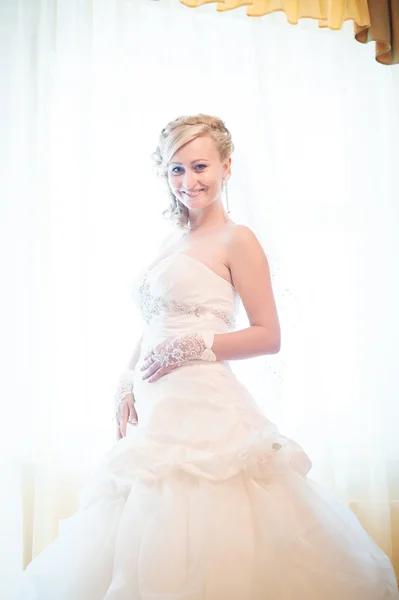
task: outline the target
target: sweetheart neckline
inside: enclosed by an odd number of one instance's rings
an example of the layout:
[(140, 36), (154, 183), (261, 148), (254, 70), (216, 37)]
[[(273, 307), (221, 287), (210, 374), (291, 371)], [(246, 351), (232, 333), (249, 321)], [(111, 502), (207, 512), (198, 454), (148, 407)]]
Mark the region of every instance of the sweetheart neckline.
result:
[(235, 287), (228, 281), (209, 267), (204, 263), (198, 259), (187, 254), (183, 252), (177, 252), (169, 255), (161, 259), (151, 268), (145, 270), (145, 273), (148, 274), (155, 270), (159, 265), (165, 261), (173, 257), (180, 256), (187, 258), (197, 264), (202, 265), (208, 272), (212, 273), (215, 277), (224, 282), (235, 292), (237, 291)]

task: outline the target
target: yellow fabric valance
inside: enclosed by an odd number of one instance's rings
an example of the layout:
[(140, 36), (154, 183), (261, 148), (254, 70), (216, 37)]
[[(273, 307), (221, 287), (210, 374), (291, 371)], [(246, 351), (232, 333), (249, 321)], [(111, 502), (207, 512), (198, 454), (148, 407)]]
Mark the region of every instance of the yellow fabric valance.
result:
[(376, 42), (376, 60), (382, 64), (390, 65), (399, 63), (399, 0), (179, 0), (183, 4), (192, 8), (196, 8), (205, 4), (216, 3), (216, 11), (223, 12), (245, 6), (247, 15), (253, 17), (260, 17), (278, 11), (284, 12), (289, 23), (297, 25), (301, 18), (310, 18), (317, 19), (320, 27), (339, 30), (345, 21), (352, 20), (354, 24), (355, 39), (363, 44), (372, 41)]
[(342, 27), (343, 22), (347, 20), (353, 20), (361, 27), (370, 27), (370, 16), (367, 0), (218, 0), (179, 0), (182, 4), (194, 8), (210, 3), (216, 3), (216, 10), (222, 12), (246, 6), (247, 16), (258, 17), (282, 10), (291, 24), (297, 24), (300, 18), (313, 18), (318, 20), (320, 26), (338, 30)]

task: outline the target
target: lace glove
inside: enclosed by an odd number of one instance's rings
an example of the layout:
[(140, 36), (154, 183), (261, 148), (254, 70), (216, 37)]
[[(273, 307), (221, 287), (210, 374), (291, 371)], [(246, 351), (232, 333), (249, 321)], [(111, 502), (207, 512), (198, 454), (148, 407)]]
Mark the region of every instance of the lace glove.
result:
[[(126, 426), (128, 422), (132, 424), (137, 424), (138, 420), (137, 413), (134, 406), (133, 385), (135, 370), (130, 369), (121, 374), (115, 394), (115, 417), (117, 425), (117, 440), (126, 435)], [(133, 396), (125, 404), (123, 401), (130, 394)]]
[(133, 386), (134, 376), (135, 370), (130, 369), (121, 374), (119, 379), (115, 395), (115, 411), (118, 416), (120, 406), (124, 398), (129, 394), (133, 394)]
[(214, 353), (211, 349), (214, 341), (214, 334), (210, 332), (199, 332), (182, 336), (171, 340), (167, 340), (159, 345), (154, 349), (148, 352), (144, 358), (144, 362), (141, 368), (144, 372), (143, 379), (148, 379), (151, 383), (166, 373), (180, 366), (186, 362), (194, 360), (216, 361), (216, 357)]

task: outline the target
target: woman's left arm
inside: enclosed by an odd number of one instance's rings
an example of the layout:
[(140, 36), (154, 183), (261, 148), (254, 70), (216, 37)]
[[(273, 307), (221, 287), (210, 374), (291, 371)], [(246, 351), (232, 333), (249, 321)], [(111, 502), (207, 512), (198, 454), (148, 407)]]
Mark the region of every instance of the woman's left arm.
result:
[(280, 326), (272, 286), (268, 262), (262, 247), (254, 234), (249, 228), (240, 225), (235, 227), (229, 246), (228, 261), (234, 285), (242, 301), (251, 326), (238, 331), (222, 334), (214, 334), (208, 331), (188, 334), (179, 338), (167, 340), (148, 352), (140, 371), (144, 371), (143, 377), (151, 383), (187, 361), (200, 359), (213, 361), (236, 360), (249, 358), (266, 354), (278, 353), (280, 349)]
[(247, 226), (237, 225), (233, 230), (233, 234), (229, 245), (228, 260), (233, 283), (241, 299), (249, 320), (250, 326), (244, 329), (224, 334), (215, 334), (212, 349), (218, 361), (244, 359), (267, 354), (274, 354), (279, 352), (281, 344), (281, 336), (280, 325), (272, 287), (270, 272), (268, 261), (263, 249), (256, 236)]

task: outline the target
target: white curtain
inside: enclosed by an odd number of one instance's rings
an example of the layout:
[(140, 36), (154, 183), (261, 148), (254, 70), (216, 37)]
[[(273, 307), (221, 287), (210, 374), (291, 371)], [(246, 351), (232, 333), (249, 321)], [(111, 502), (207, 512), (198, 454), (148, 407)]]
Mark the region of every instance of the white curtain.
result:
[(75, 511), (80, 482), (114, 442), (113, 395), (116, 381), (141, 333), (141, 318), (129, 295), (134, 276), (153, 258), (168, 226), (160, 215), (168, 200), (152, 172), (151, 155), (163, 124), (182, 114), (205, 112), (223, 117), (236, 144), (229, 195), (232, 218), (255, 229), (271, 262), (284, 339), (280, 355), (233, 363), (238, 374), (283, 433), (299, 441), (314, 461), (311, 477), (326, 486), (355, 511), (365, 527), (399, 567), (399, 475), (397, 341), (399, 337), (399, 235), (398, 170), (399, 160), (399, 69), (382, 67), (373, 61), (373, 48), (355, 43), (351, 22), (339, 32), (318, 29), (317, 22), (305, 21), (290, 27), (281, 13), (251, 21), (241, 9), (218, 15), (212, 5), (190, 10), (175, 0), (18, 0), (0, 2), (0, 68), (1, 256), (2, 268), (1, 325), (0, 486), (0, 577), (3, 592), (16, 573), (56, 535), (59, 520)]

